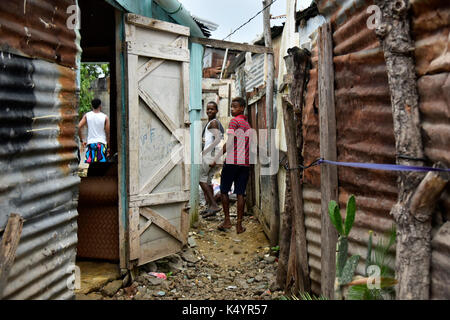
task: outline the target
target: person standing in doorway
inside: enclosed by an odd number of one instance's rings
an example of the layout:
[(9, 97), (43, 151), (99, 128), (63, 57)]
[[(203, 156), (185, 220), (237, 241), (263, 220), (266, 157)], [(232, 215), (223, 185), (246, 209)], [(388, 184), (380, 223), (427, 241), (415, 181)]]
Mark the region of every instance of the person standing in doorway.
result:
[(209, 217), (214, 215), (222, 209), (217, 204), (214, 197), (214, 193), (212, 183), (212, 179), (216, 171), (216, 165), (210, 166), (216, 155), (220, 153), (220, 143), (223, 139), (224, 128), (216, 116), (218, 112), (218, 105), (212, 101), (207, 103), (206, 113), (208, 117), (208, 122), (204, 128), (202, 134), (202, 163), (200, 173), (200, 185), (203, 191), (207, 205), (207, 209), (201, 213), (203, 217)]
[[(218, 229), (224, 231), (232, 227), (229, 212), (229, 198), (228, 193), (230, 192), (232, 184), (234, 183), (234, 191), (237, 196), (237, 215), (236, 230), (237, 234), (243, 233), (246, 229), (242, 225), (245, 203), (244, 197), (249, 176), (250, 168), (249, 154), (250, 136), (247, 131), (251, 129), (244, 112), (246, 104), (242, 97), (237, 97), (232, 100), (231, 109), (232, 118), (227, 131), (228, 137), (227, 143), (223, 145), (223, 152), (227, 156), (221, 174), (221, 182), (220, 186), (222, 205), (225, 217), (223, 223), (218, 226)], [(220, 155), (214, 159), (213, 165), (215, 165)], [(230, 148), (227, 153), (227, 144)]]
[[(81, 142), (86, 149), (86, 163), (102, 162), (106, 162), (106, 158), (110, 155), (109, 145), (110, 147), (110, 122), (108, 116), (101, 112), (101, 100), (96, 98), (91, 101), (92, 109), (93, 110), (85, 114), (79, 123), (78, 132)], [(86, 124), (88, 128), (87, 141), (83, 140), (82, 134), (81, 130)]]

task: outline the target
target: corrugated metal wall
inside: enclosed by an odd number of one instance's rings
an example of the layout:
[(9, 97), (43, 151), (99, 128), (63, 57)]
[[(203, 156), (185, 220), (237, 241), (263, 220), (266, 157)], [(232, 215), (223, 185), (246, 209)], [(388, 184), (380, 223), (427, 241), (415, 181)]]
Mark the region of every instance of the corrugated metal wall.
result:
[[(413, 0), (412, 4), (414, 16), (412, 25), (416, 43), (416, 63), (420, 101), (421, 121), (423, 129), (423, 138), (425, 154), (432, 162), (441, 161), (446, 167), (450, 167), (450, 2), (446, 0)], [(434, 238), (432, 243), (431, 294), (431, 299), (450, 299), (450, 291), (448, 287), (450, 279), (450, 243), (449, 222), (445, 226), (441, 224), (450, 219), (450, 185), (448, 185), (446, 191), (442, 196), (439, 204), (440, 216), (435, 217), (434, 230), (437, 234)]]
[[(76, 1), (21, 1), (17, 0), (0, 3), (0, 40), (2, 50), (0, 54), (0, 161), (0, 230), (4, 229), (10, 212), (20, 213), (25, 219), (22, 235), (4, 295), (5, 299), (72, 299), (73, 294), (68, 285), (73, 279), (73, 267), (75, 260), (77, 238), (76, 203), (79, 179), (76, 174), (77, 158), (75, 136), (78, 117), (76, 71), (70, 67), (75, 67), (79, 48), (74, 30), (67, 29), (66, 20), (70, 15), (65, 12), (68, 6)], [(51, 61), (27, 58), (23, 56), (30, 56)]]
[[(366, 23), (369, 16), (365, 10), (373, 1), (349, 1), (319, 1), (319, 11), (332, 22), (335, 72), (335, 96), (336, 108), (338, 161), (395, 163), (395, 144), (388, 83), (383, 53), (373, 30), (368, 29)], [(391, 173), (340, 167), (338, 171), (339, 199), (342, 215), (345, 215), (346, 202), (351, 193), (356, 196), (358, 210), (354, 226), (350, 234), (349, 253), (362, 255), (356, 272), (363, 275), (369, 230), (373, 230), (375, 241), (390, 229), (393, 222), (389, 215), (390, 209), (395, 202), (397, 194), (396, 175)], [(312, 288), (315, 293), (320, 293), (320, 231), (320, 168), (306, 170), (304, 174), (304, 207), (306, 220), (309, 261), (311, 270)], [(304, 114), (304, 147), (303, 152), (306, 165), (320, 156), (317, 83), (317, 72), (318, 50), (315, 42), (312, 57), (313, 62), (308, 89)]]
[[(332, 22), (335, 72), (335, 88), (338, 161), (395, 163), (395, 144), (389, 88), (383, 53), (374, 32), (367, 27), (368, 14), (366, 10), (374, 1), (352, 0), (341, 1), (331, 0), (318, 1), (319, 12)], [(417, 44), (416, 58), (418, 72), (421, 77), (418, 82), (421, 101), (422, 123), (425, 134), (424, 141), (426, 155), (433, 161), (443, 161), (448, 167), (450, 163), (450, 99), (449, 92), (450, 81), (449, 44), (450, 2), (443, 0), (414, 0), (412, 6), (416, 14), (413, 26)], [(358, 210), (354, 227), (350, 235), (349, 253), (362, 255), (357, 271), (361, 275), (364, 266), (369, 230), (374, 230), (375, 240), (389, 230), (393, 222), (389, 212), (397, 197), (396, 173), (339, 167), (339, 204), (344, 209), (349, 195), (355, 194)], [(309, 261), (313, 293), (320, 294), (320, 171), (317, 166), (304, 172), (304, 205), (307, 233)], [(318, 113), (317, 74), (318, 50), (314, 42), (312, 56), (312, 66), (303, 116), (304, 157), (306, 165), (318, 158), (320, 154)], [(450, 247), (440, 242), (432, 247), (440, 252), (432, 255), (436, 270), (444, 270), (443, 266), (450, 264), (444, 252), (448, 252)], [(442, 199), (441, 208), (445, 213), (442, 220), (447, 221), (449, 214), (448, 188)], [(433, 278), (435, 284), (442, 275), (437, 273)]]

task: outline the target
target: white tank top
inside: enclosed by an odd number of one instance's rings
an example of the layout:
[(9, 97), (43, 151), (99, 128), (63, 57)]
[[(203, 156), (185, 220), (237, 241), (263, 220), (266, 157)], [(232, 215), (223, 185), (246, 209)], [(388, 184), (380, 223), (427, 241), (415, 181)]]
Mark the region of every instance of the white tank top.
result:
[(96, 113), (91, 111), (86, 114), (86, 116), (88, 129), (88, 133), (87, 144), (96, 143), (102, 143), (106, 145), (105, 122), (106, 118), (106, 114), (99, 112)]
[[(215, 138), (214, 134), (208, 128), (211, 122), (216, 120), (215, 118), (207, 123), (205, 132), (204, 133), (204, 140), (205, 138), (204, 149), (205, 149), (214, 142)], [(217, 153), (220, 149), (220, 143), (215, 146), (215, 148), (211, 151), (210, 155), (213, 156), (214, 156), (216, 151)], [(220, 129), (216, 129), (214, 130), (218, 130)], [(220, 130), (219, 133), (220, 135)]]

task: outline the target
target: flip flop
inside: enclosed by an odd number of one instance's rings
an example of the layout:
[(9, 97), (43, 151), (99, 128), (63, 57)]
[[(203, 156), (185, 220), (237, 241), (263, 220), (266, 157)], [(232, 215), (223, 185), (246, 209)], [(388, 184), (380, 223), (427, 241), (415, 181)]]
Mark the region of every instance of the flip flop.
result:
[(228, 228), (223, 226), (223, 222), (222, 224), (218, 225), (217, 229), (221, 231), (226, 231), (232, 228), (230, 227)]
[(218, 213), (216, 212), (220, 212), (221, 210), (221, 208), (217, 208), (219, 209), (213, 210), (209, 209), (206, 214), (203, 215), (203, 218), (212, 217), (210, 216), (214, 216)]

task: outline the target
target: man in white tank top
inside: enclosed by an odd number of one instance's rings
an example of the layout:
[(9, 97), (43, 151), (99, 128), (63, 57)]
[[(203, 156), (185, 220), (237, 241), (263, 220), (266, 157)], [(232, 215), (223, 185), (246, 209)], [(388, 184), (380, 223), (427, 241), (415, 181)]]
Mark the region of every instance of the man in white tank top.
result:
[(214, 198), (214, 194), (212, 184), (212, 179), (217, 169), (217, 166), (211, 167), (210, 165), (215, 156), (221, 149), (220, 143), (223, 138), (224, 129), (219, 120), (216, 119), (216, 115), (218, 111), (217, 103), (213, 102), (208, 102), (206, 112), (209, 120), (203, 130), (202, 137), (203, 146), (202, 157), (202, 164), (200, 168), (200, 185), (204, 193), (208, 208), (201, 213), (204, 217), (208, 217), (214, 215), (222, 209), (217, 204)]
[[(110, 143), (110, 124), (108, 116), (101, 112), (101, 99), (93, 99), (91, 103), (93, 110), (85, 114), (79, 123), (78, 130), (79, 138), (85, 148), (86, 146), (86, 163), (101, 162), (105, 162), (110, 153), (109, 147)], [(86, 124), (88, 128), (88, 134), (87, 141), (83, 140), (81, 129)]]

